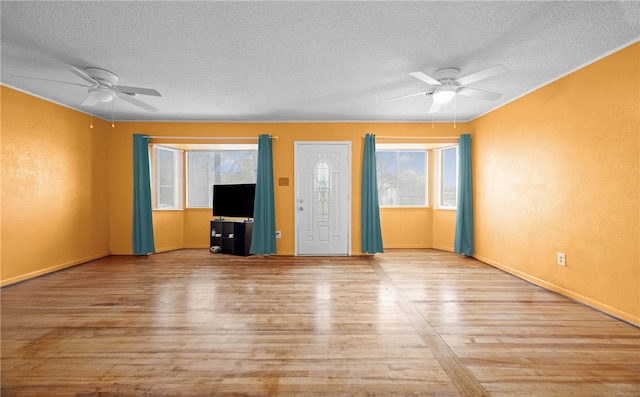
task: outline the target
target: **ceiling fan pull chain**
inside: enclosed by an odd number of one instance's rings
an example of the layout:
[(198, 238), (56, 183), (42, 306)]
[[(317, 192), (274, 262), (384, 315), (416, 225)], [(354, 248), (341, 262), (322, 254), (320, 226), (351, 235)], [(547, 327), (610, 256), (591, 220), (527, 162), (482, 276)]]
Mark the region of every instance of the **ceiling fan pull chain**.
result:
[(454, 115), (453, 113), (454, 119), (454, 130), (456, 127), (456, 97), (454, 96), (453, 100), (454, 110)]

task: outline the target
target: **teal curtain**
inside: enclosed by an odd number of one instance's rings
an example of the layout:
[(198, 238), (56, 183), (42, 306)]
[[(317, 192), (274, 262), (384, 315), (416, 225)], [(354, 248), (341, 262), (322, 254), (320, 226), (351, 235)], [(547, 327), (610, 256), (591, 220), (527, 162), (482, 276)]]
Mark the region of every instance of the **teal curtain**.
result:
[(155, 253), (152, 214), (151, 190), (149, 152), (149, 137), (144, 135), (134, 134), (133, 139), (133, 179), (134, 183), (133, 212), (133, 232), (132, 236), (133, 244), (133, 251), (134, 255), (145, 255)]
[(259, 254), (263, 255), (276, 254), (275, 202), (274, 197), (274, 181), (273, 172), (272, 141), (270, 135), (260, 135), (258, 146), (258, 159), (256, 189), (254, 207), (254, 220), (250, 250), (250, 254)]
[(377, 183), (376, 151), (375, 146), (375, 136), (372, 134), (367, 134), (364, 139), (364, 148), (362, 170), (361, 201), (361, 248), (363, 253), (372, 253), (383, 252), (383, 246), (380, 223), (379, 207)]
[(454, 252), (465, 255), (470, 256), (474, 253), (474, 230), (473, 197), (472, 172), (471, 155), (471, 137), (468, 133), (460, 136), (459, 149), (458, 188)]

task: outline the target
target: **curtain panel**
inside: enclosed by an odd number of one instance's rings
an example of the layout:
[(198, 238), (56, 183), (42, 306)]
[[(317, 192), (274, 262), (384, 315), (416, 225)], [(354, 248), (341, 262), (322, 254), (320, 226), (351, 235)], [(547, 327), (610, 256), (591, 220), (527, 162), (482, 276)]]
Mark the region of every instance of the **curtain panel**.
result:
[(465, 255), (470, 256), (474, 253), (474, 230), (473, 197), (472, 171), (471, 154), (471, 134), (464, 134), (460, 136), (459, 149), (459, 161), (458, 178), (459, 184), (458, 188), (457, 203), (455, 236), (454, 247), (454, 252)]
[(258, 157), (257, 176), (254, 209), (254, 220), (250, 250), (250, 254), (261, 254), (263, 255), (276, 254), (276, 239), (274, 185), (273, 169), (272, 146), (272, 138), (268, 135), (260, 135), (258, 145)]
[(373, 134), (367, 134), (364, 139), (364, 147), (362, 169), (361, 202), (361, 247), (362, 253), (367, 253), (374, 254), (378, 252), (383, 253), (383, 246), (380, 222), (377, 180), (375, 137)]
[(149, 149), (149, 137), (138, 134), (133, 134), (133, 223), (132, 242), (134, 255), (146, 255), (155, 253), (152, 213), (151, 187)]

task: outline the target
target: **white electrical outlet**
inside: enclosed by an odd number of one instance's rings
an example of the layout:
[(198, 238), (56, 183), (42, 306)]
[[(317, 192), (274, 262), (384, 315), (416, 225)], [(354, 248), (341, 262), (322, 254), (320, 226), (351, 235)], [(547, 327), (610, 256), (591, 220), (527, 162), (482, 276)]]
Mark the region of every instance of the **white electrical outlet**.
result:
[(557, 255), (557, 264), (560, 266), (566, 266), (566, 256), (564, 253), (558, 252)]
[(281, 238), (281, 231), (276, 231), (276, 238), (279, 239)]

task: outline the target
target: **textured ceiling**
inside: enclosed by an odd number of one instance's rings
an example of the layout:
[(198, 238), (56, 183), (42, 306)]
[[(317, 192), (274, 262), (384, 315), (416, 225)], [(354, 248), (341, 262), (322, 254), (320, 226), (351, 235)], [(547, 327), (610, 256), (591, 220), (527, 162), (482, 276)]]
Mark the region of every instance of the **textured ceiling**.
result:
[[(502, 93), (501, 99), (494, 101), (458, 96), (455, 102), (455, 119), (468, 121), (519, 97), (640, 38), (640, 2), (546, 2), (521, 1), (477, 2), (310, 2), (306, 1), (290, 2), (109, 2), (105, 1), (65, 2), (1, 1), (1, 83), (87, 113), (93, 109), (81, 105), (87, 94), (87, 88), (57, 81), (87, 84), (68, 68), (102, 67), (119, 75), (121, 85), (155, 88), (163, 97), (136, 96), (160, 110), (156, 113), (147, 112), (119, 99), (111, 103), (100, 103), (92, 110), (99, 118), (122, 120), (263, 121), (432, 121), (428, 112), (432, 99), (424, 95), (390, 102), (386, 99), (426, 90), (428, 86), (408, 74), (419, 70), (430, 75), (440, 68), (455, 67), (464, 76), (501, 63), (509, 69), (507, 73), (474, 83), (470, 87)], [(433, 116), (436, 122), (454, 120), (454, 103), (449, 103)]]

